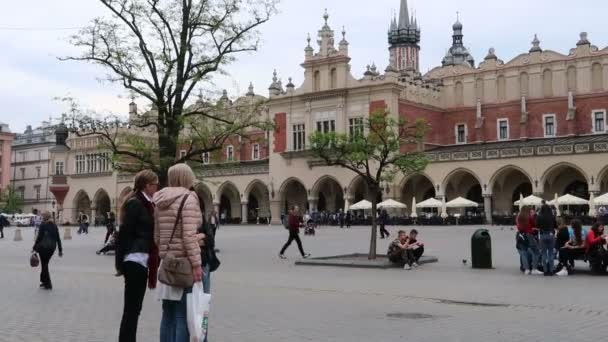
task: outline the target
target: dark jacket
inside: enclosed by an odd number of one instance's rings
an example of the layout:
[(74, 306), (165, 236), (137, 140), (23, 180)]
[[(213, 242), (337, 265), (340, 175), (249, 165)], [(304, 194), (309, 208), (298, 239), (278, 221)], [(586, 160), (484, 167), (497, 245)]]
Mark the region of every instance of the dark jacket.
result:
[(544, 205), (541, 209), (539, 214), (537, 216), (536, 221), (536, 225), (541, 232), (542, 233), (553, 233), (557, 226), (556, 220), (551, 209), (548, 205)]
[(296, 215), (290, 213), (288, 218), (289, 228), (290, 231), (297, 234), (299, 233), (299, 228), (303, 221), (303, 220), (302, 216)]
[(33, 248), (35, 251), (40, 253), (41, 250), (45, 250), (47, 252), (54, 252), (57, 247), (61, 253), (62, 251), (62, 245), (57, 226), (52, 222), (45, 222), (40, 225), (38, 229), (38, 233)]
[(142, 193), (137, 193), (137, 195), (128, 201), (124, 209), (123, 222), (120, 223), (116, 253), (116, 267), (118, 271), (122, 270), (122, 266), (125, 256), (131, 253), (150, 253), (154, 244), (154, 209), (153, 204), (146, 199)]

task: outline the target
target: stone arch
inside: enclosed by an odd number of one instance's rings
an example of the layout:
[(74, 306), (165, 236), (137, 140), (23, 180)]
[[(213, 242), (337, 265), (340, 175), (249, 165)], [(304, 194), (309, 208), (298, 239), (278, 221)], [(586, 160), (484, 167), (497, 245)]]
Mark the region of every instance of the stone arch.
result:
[(337, 212), (340, 210), (344, 210), (345, 200), (344, 191), (341, 184), (335, 177), (326, 175), (318, 179), (312, 188), (312, 193), (314, 208), (311, 210), (333, 212)]
[[(356, 176), (351, 182), (348, 188), (348, 194), (351, 204), (356, 203), (364, 199), (371, 202), (374, 196), (370, 190), (369, 187), (365, 181), (362, 176)], [(382, 195), (378, 195), (376, 199), (378, 203), (382, 201)]]
[(248, 185), (244, 193), (244, 197), (247, 202), (247, 222), (257, 222), (259, 218), (270, 218), (270, 200), (267, 186), (260, 180), (256, 179)]
[(436, 195), (436, 190), (432, 178), (424, 173), (417, 173), (404, 178), (399, 186), (400, 192), (400, 201), (408, 206), (408, 210), (412, 213), (413, 207), (411, 209), (412, 199), (416, 198), (417, 203), (430, 198), (434, 198)]
[(85, 190), (79, 190), (74, 197), (73, 204), (72, 223), (76, 223), (81, 212), (85, 214), (91, 219), (92, 214), (91, 205), (91, 201), (89, 196)]
[(308, 209), (308, 192), (303, 182), (299, 179), (295, 177), (291, 177), (283, 182), (280, 188), (279, 194), (281, 205), (281, 211), (283, 214), (287, 214), (290, 208), (295, 205), (299, 206), (301, 210)]
[(94, 195), (92, 204), (94, 213), (94, 217), (91, 219), (91, 223), (96, 222), (103, 225), (107, 219), (108, 213), (112, 210), (111, 205), (111, 201), (109, 196), (107, 192), (103, 189), (99, 189)]
[(442, 185), (443, 193), (447, 201), (460, 196), (482, 204), (483, 200), (481, 186), (482, 183), (478, 175), (469, 169), (463, 168), (458, 168), (449, 173), (445, 178)]
[(519, 199), (521, 193), (525, 198), (533, 193), (533, 181), (529, 173), (520, 167), (513, 165), (508, 165), (496, 171), (489, 181), (489, 189), (492, 195), (492, 207), (495, 214), (508, 215), (516, 210), (513, 203)]
[(600, 195), (604, 194), (608, 192), (608, 165), (607, 165), (598, 173), (597, 177), (598, 178), (594, 180), (594, 183), (597, 183), (597, 187), (600, 191)]
[(225, 181), (218, 189), (216, 198), (219, 204), (219, 210), (220, 220), (222, 217), (224, 222), (241, 222), (240, 219), (242, 217), (241, 210), (241, 195), (238, 189), (235, 184), (230, 181)]
[[(556, 193), (559, 195), (570, 193), (578, 197), (589, 198), (588, 189), (588, 177), (585, 171), (577, 165), (567, 162), (561, 162), (552, 166), (545, 171), (541, 179), (541, 183), (544, 197), (546, 199), (552, 199)], [(573, 187), (575, 183), (577, 186)]]
[(202, 211), (207, 218), (213, 209), (214, 209), (213, 204), (213, 196), (211, 191), (207, 185), (201, 182), (195, 185), (194, 189), (196, 193), (199, 198), (199, 202), (200, 202)]

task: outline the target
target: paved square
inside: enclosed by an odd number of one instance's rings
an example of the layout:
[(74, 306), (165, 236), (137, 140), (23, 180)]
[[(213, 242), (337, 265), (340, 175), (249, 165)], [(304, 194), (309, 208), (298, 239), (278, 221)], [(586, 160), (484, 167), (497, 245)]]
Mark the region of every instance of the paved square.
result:
[[(210, 340), (215, 342), (252, 341), (480, 341), (602, 341), (608, 336), (608, 313), (607, 278), (581, 275), (564, 278), (520, 275), (514, 244), (514, 232), (509, 228), (491, 227), (495, 270), (472, 270), (461, 261), (467, 259), (470, 266), (470, 237), (475, 229), (470, 227), (419, 227), (427, 252), (439, 258), (439, 263), (423, 266), (414, 271), (352, 269), (294, 266), (298, 250), (294, 244), (287, 252), (288, 260), (280, 260), (276, 254), (288, 236), (281, 226), (221, 227), (217, 237), (222, 266), (212, 279), (213, 302)], [(88, 236), (75, 235), (73, 240), (64, 242), (65, 258), (53, 257), (50, 267), (54, 289), (51, 293), (38, 289), (38, 269), (29, 268), (28, 259), (33, 237), (31, 228), (24, 231), (24, 241), (12, 242), (13, 228), (8, 228), (6, 239), (0, 241), (0, 269), (2, 273), (0, 311), (0, 341), (54, 342), (116, 341), (122, 308), (122, 279), (113, 277), (113, 256), (95, 256), (105, 233), (104, 228), (94, 228)], [(305, 249), (316, 256), (367, 251), (369, 228), (357, 227), (350, 230), (320, 228), (315, 237), (303, 237)], [(157, 341), (161, 309), (152, 292), (147, 292), (139, 329), (139, 341)], [(378, 252), (384, 252), (390, 240), (379, 240)], [(393, 237), (398, 228), (392, 227)]]

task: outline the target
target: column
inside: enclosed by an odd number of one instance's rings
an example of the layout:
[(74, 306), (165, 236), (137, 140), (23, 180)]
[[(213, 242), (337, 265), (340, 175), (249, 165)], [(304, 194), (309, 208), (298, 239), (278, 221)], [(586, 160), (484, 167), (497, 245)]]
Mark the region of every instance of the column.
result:
[(274, 224), (280, 225), (281, 223), (281, 202), (278, 200), (274, 200), (270, 202), (271, 223)]
[(345, 204), (344, 205), (344, 212), (347, 212), (349, 210), (351, 198), (350, 196), (345, 196), (344, 199)]
[(485, 194), (483, 195), (484, 199), (484, 208), (486, 219), (486, 223), (488, 224), (492, 224), (492, 217), (491, 198), (491, 194)]
[(316, 212), (317, 210), (317, 203), (318, 199), (311, 197), (309, 198), (308, 199), (308, 209), (309, 213)]
[(242, 207), (241, 214), (241, 223), (243, 224), (247, 224), (248, 212), (248, 202), (241, 202), (241, 209)]

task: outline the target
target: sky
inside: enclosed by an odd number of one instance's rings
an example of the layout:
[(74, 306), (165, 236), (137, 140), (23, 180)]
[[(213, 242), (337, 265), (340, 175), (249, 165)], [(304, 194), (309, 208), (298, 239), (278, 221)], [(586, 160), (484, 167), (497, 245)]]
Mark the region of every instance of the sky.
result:
[[(0, 78), (0, 122), (8, 123), (12, 132), (22, 132), (28, 124), (37, 127), (44, 120), (60, 117), (67, 107), (55, 98), (72, 96), (84, 107), (102, 112), (126, 113), (128, 109), (128, 93), (119, 86), (100, 81), (106, 72), (99, 67), (79, 62), (61, 62), (56, 57), (76, 54), (67, 37), (95, 17), (108, 15), (98, 0), (30, 0), (7, 2), (0, 13)], [(581, 31), (588, 32), (590, 42), (601, 49), (608, 45), (608, 27), (604, 18), (608, 10), (608, 1), (594, 0), (517, 0), (501, 1), (479, 0), (408, 0), (409, 6), (415, 13), (422, 32), (420, 61), (423, 74), (439, 64), (451, 44), (452, 27), (458, 12), (464, 27), (464, 42), (478, 63), (486, 56), (489, 48), (494, 47), (498, 57), (506, 62), (516, 56), (529, 50), (534, 34), (538, 34), (543, 49), (549, 49), (565, 54), (576, 45)], [(310, 33), (314, 44), (317, 32), (323, 24), (323, 14), (326, 7), (330, 16), (329, 24), (339, 38), (344, 25), (350, 50), (352, 74), (357, 78), (361, 78), (367, 64), (375, 63), (381, 71), (388, 65), (387, 30), (393, 13), (398, 12), (400, 0), (281, 0), (278, 7), (279, 12), (261, 28), (260, 48), (257, 52), (241, 54), (236, 62), (227, 67), (229, 75), (214, 78), (216, 90), (226, 89), (232, 98), (246, 93), (249, 82), (253, 83), (256, 93), (267, 96), (274, 68), (285, 85), (289, 76), (297, 87), (303, 80), (303, 70), (300, 65), (303, 61), (307, 34)]]

